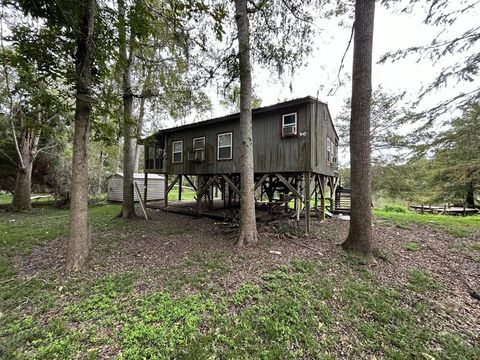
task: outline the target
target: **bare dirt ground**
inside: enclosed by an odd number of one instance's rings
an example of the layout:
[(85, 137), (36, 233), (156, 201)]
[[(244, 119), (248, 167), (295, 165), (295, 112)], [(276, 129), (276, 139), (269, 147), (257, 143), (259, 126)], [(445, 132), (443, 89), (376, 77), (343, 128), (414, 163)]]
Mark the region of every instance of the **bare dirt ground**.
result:
[[(136, 271), (144, 274), (136, 285), (137, 292), (146, 292), (153, 288), (161, 288), (175, 272), (183, 277), (196, 271), (195, 264), (201, 261), (208, 261), (213, 256), (216, 260), (212, 266), (220, 266), (228, 269), (220, 276), (210, 280), (223, 291), (230, 292), (246, 281), (258, 282), (265, 271), (276, 265), (286, 264), (295, 259), (316, 260), (326, 265), (332, 274), (341, 273), (346, 256), (339, 245), (347, 235), (348, 221), (335, 220), (313, 221), (312, 232), (308, 237), (287, 237), (268, 226), (260, 226), (259, 231), (259, 245), (240, 249), (235, 247), (235, 232), (222, 224), (206, 218), (197, 219), (186, 216), (149, 210), (150, 222), (139, 219), (132, 221), (134, 231), (120, 231), (114, 227), (99, 232), (92, 230), (92, 256), (89, 270), (80, 275), (88, 278), (129, 271)], [(374, 229), (375, 245), (381, 255), (363, 264), (372, 274), (375, 279), (386, 285), (400, 288), (408, 286), (408, 275), (413, 268), (429, 272), (442, 288), (432, 295), (428, 293), (411, 295), (435, 304), (446, 328), (480, 334), (480, 302), (469, 294), (470, 288), (480, 292), (480, 252), (472, 250), (471, 244), (479, 241), (480, 235), (477, 231), (466, 238), (454, 238), (429, 226), (412, 224), (406, 230), (381, 220), (376, 220)], [(66, 248), (66, 239), (62, 238), (35, 249), (30, 255), (17, 258), (16, 265), (21, 277), (31, 277), (42, 271), (52, 272), (60, 277)], [(405, 249), (405, 243), (418, 243), (418, 250), (413, 251)]]

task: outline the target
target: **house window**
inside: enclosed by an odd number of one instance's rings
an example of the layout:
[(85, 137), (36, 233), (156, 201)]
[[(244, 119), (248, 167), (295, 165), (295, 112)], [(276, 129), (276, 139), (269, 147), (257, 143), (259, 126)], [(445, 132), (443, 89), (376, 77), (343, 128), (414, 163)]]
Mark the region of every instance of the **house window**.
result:
[(200, 151), (205, 149), (205, 137), (198, 137), (193, 139), (193, 151)]
[(183, 140), (179, 140), (181, 141), (174, 141), (172, 145), (172, 163), (182, 163), (183, 161)]
[(330, 138), (328, 136), (327, 139), (327, 145), (326, 143), (327, 149), (327, 164), (329, 165), (332, 163), (333, 159), (333, 144)]
[(227, 132), (229, 133), (224, 133), (218, 134), (217, 145), (217, 160), (228, 160), (232, 159), (232, 153), (233, 133), (231, 132)]
[(289, 113), (291, 114), (286, 114), (282, 115), (282, 136), (284, 137), (297, 135), (297, 113)]
[[(338, 142), (336, 139), (335, 144), (335, 146), (332, 151), (334, 152), (333, 157), (333, 163), (336, 164), (337, 164), (338, 158), (337, 160), (338, 152)], [(332, 145), (333, 147), (333, 144)]]
[(149, 169), (154, 169), (155, 165), (154, 166), (155, 156), (155, 147), (153, 146), (146, 146), (145, 150), (147, 167)]

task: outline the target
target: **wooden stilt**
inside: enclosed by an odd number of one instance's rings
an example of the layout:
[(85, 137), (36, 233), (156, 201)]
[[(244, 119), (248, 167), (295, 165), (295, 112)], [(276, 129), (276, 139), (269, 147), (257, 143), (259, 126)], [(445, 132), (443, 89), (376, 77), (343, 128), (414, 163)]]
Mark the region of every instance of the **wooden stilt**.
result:
[(182, 175), (179, 175), (179, 179), (178, 194), (178, 200), (181, 201), (182, 199)]
[(145, 172), (144, 177), (144, 198), (145, 204), (147, 203), (148, 187), (148, 172)]
[(325, 180), (324, 176), (321, 176), (321, 177), (319, 180), (320, 189), (321, 197), (321, 219), (324, 220), (325, 220)]
[(304, 180), (305, 186), (304, 184), (305, 190), (305, 194), (304, 198), (305, 206), (305, 232), (308, 234), (310, 231), (310, 194), (311, 196), (310, 189), (310, 172), (305, 172), (304, 175)]
[(167, 211), (168, 211), (168, 195), (169, 193), (168, 174), (165, 174), (164, 183), (164, 210)]
[(196, 194), (197, 212), (197, 216), (200, 216), (201, 198), (201, 187), (202, 189), (201, 177), (199, 176), (197, 176), (197, 181), (196, 186), (197, 184), (196, 190)]

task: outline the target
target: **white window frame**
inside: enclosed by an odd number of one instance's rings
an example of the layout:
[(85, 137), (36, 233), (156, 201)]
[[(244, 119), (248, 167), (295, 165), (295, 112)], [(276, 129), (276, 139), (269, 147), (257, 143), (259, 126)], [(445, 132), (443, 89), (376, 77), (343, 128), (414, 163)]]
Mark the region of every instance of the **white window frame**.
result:
[[(177, 141), (173, 141), (172, 144), (172, 164), (178, 164), (183, 163), (183, 140), (179, 140)], [(175, 144), (177, 144), (180, 143), (181, 145), (181, 150), (179, 151), (175, 151)], [(180, 161), (175, 161), (175, 154), (178, 154), (176, 153), (180, 153)]]
[[(233, 158), (233, 132), (223, 132), (225, 133), (221, 133), (217, 134), (217, 160), (221, 160), (219, 161), (226, 160), (232, 160)], [(220, 136), (230, 135), (230, 145), (226, 145), (220, 146)], [(220, 149), (222, 148), (230, 148), (230, 157), (228, 158), (220, 158)]]
[[(283, 114), (282, 117), (282, 137), (296, 136), (298, 133), (298, 116), (297, 112), (292, 112), (294, 113)], [(289, 124), (285, 125), (285, 118), (292, 115), (296, 116), (295, 117), (295, 123), (293, 124)], [(284, 130), (286, 127), (290, 127), (293, 126), (295, 130), (294, 132), (290, 134), (286, 134), (285, 135)]]
[(330, 138), (330, 137), (327, 136), (327, 142), (326, 157), (327, 163), (328, 165), (332, 164), (332, 142)]
[[(200, 136), (202, 137), (196, 137), (192, 139), (192, 151), (201, 151), (205, 150), (206, 141), (206, 137), (204, 136)], [(201, 139), (203, 140), (203, 144), (202, 148), (195, 148), (195, 141)]]

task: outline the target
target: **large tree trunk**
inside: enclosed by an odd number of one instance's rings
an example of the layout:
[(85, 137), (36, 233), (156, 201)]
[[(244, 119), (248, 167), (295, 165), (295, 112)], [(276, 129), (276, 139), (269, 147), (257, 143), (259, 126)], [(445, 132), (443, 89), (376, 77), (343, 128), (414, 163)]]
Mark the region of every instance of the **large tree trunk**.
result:
[(14, 212), (31, 211), (31, 180), (33, 164), (32, 162), (28, 162), (24, 167), (18, 169), (16, 180), (14, 196), (13, 197), (12, 202), (9, 207), (9, 210)]
[(473, 181), (470, 181), (467, 188), (467, 191), (465, 199), (465, 206), (469, 208), (475, 208), (475, 202), (474, 189), (474, 185)]
[(372, 225), (371, 202), (371, 174), (370, 151), (370, 114), (372, 87), (371, 83), (372, 69), (372, 53), (375, 0), (356, 0), (355, 10), (353, 69), (351, 111), (350, 140), (351, 172), (351, 202), (350, 225), (348, 237), (342, 245), (344, 249), (356, 251), (369, 255), (372, 251)]
[[(137, 136), (140, 136), (143, 128), (145, 104), (146, 98), (145, 100), (144, 92), (140, 101), (140, 103), (139, 116), (137, 122)], [(134, 163), (134, 172), (138, 172), (140, 159), (141, 146), (137, 144), (136, 140), (135, 142), (135, 146)]]
[(119, 55), (121, 64), (122, 74), (123, 102), (123, 134), (124, 138), (123, 153), (123, 196), (122, 209), (119, 216), (125, 218), (130, 218), (135, 217), (133, 184), (134, 150), (133, 135), (133, 128), (134, 122), (132, 117), (133, 107), (133, 95), (131, 87), (131, 76), (132, 50), (130, 47), (130, 56), (127, 55), (125, 1), (123, 0), (118, 0), (118, 9)]
[(239, 46), (240, 78), (240, 167), (241, 183), (240, 196), (241, 200), (240, 219), (239, 237), (237, 243), (238, 246), (257, 242), (257, 232), (255, 210), (253, 148), (252, 123), (252, 79), (250, 58), (249, 29), (249, 22), (248, 18), (246, 0), (235, 0), (236, 18)]
[[(33, 164), (37, 151), (38, 144), (40, 136), (40, 133), (35, 131), (31, 131), (23, 124), (20, 137), (16, 142), (20, 165), (19, 166), (16, 179), (15, 190), (12, 202), (9, 207), (10, 211), (18, 212), (31, 210), (31, 183)], [(24, 119), (22, 119), (21, 123), (25, 123)], [(22, 112), (20, 116), (24, 116)]]
[(80, 0), (79, 10), (79, 28), (77, 32), (76, 69), (76, 98), (75, 121), (73, 144), (72, 177), (70, 190), (71, 200), (69, 228), (70, 232), (67, 253), (66, 271), (78, 271), (82, 269), (87, 261), (90, 244), (88, 229), (88, 166), (87, 157), (89, 120), (92, 106), (91, 91), (91, 77), (93, 50), (93, 37), (95, 10), (95, 0)]

